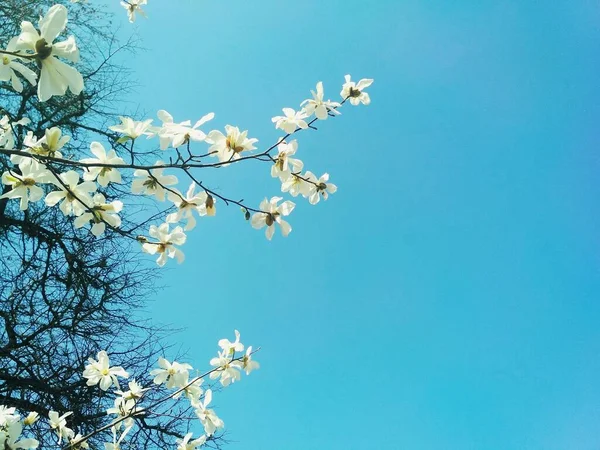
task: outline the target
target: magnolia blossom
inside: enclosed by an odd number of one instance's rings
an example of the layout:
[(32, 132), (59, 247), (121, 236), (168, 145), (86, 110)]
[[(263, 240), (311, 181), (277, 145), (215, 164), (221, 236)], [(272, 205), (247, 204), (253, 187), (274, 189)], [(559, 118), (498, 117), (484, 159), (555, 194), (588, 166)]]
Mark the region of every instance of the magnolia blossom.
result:
[(225, 126), (226, 134), (216, 130), (211, 131), (206, 138), (206, 142), (211, 145), (209, 152), (213, 154), (222, 162), (227, 162), (239, 159), (243, 151), (249, 151), (257, 148), (253, 145), (259, 140), (255, 138), (247, 138), (248, 130), (241, 132), (238, 127), (229, 125)]
[[(53, 128), (46, 129), (42, 137), (38, 139), (34, 136), (32, 132), (28, 132), (23, 143), (26, 148), (27, 146), (26, 152), (35, 155), (57, 158), (62, 158), (63, 156), (60, 151), (70, 140), (70, 136), (62, 135), (61, 130), (57, 127), (51, 127)], [(18, 155), (11, 155), (11, 161), (16, 164), (29, 164), (34, 160), (31, 158)]]
[(143, 135), (152, 136), (151, 125), (153, 120), (151, 119), (144, 121), (134, 121), (132, 118), (120, 116), (121, 124), (107, 127), (111, 130), (124, 135), (123, 137), (118, 140), (119, 143), (123, 143), (130, 139), (134, 140)]
[(134, 423), (133, 414), (142, 410), (136, 407), (136, 399), (127, 399), (123, 397), (117, 397), (114, 401), (114, 406), (106, 410), (107, 414), (114, 414), (121, 418), (127, 417), (124, 421), (118, 422), (120, 423), (115, 427), (119, 429), (124, 425), (128, 430), (132, 427)]
[(216, 414), (213, 410), (208, 408), (208, 406), (212, 400), (212, 392), (209, 388), (206, 392), (204, 396), (204, 401), (200, 401), (194, 405), (196, 414), (200, 420), (204, 427), (206, 435), (209, 436), (213, 435), (216, 430), (220, 428), (224, 427), (224, 423)]
[(2, 427), (8, 423), (8, 422), (19, 419), (19, 415), (15, 413), (16, 409), (15, 407), (8, 407), (1, 405), (0, 406), (0, 427)]
[(252, 216), (251, 225), (256, 229), (260, 229), (266, 226), (267, 228), (265, 233), (268, 240), (271, 240), (274, 234), (275, 230), (274, 224), (277, 223), (280, 227), (282, 235), (285, 237), (291, 232), (292, 228), (289, 223), (282, 219), (282, 216), (287, 216), (293, 211), (295, 204), (290, 201), (285, 201), (280, 205), (276, 204), (283, 199), (280, 197), (272, 197), (270, 201), (266, 198), (261, 202), (260, 207), (261, 212), (256, 213)]
[(284, 116), (277, 116), (272, 118), (272, 122), (275, 123), (276, 129), (281, 129), (288, 134), (294, 133), (298, 128), (303, 129), (309, 128), (305, 120), (307, 118), (307, 114), (302, 110), (296, 112), (293, 108), (283, 108)]
[(258, 369), (261, 366), (258, 362), (252, 359), (252, 346), (248, 346), (246, 353), (242, 359), (241, 363), (236, 361), (236, 363), (240, 364), (242, 369), (245, 371), (246, 375), (248, 375), (254, 370)]
[(303, 163), (301, 160), (289, 157), (296, 153), (298, 146), (297, 140), (293, 140), (289, 144), (284, 141), (277, 145), (278, 154), (274, 164), (271, 168), (271, 177), (279, 177), (281, 181), (285, 181), (290, 175), (291, 171), (296, 172), (300, 172), (303, 167)]
[(172, 363), (161, 357), (158, 361), (159, 368), (153, 369), (150, 373), (150, 375), (155, 377), (153, 381), (156, 384), (161, 384), (166, 383), (166, 387), (170, 389), (183, 387), (189, 378), (189, 370), (192, 370), (192, 366), (185, 363), (179, 363), (175, 361)]
[(54, 184), (61, 190), (50, 192), (45, 199), (46, 206), (53, 206), (60, 202), (60, 208), (65, 216), (72, 215), (79, 216), (85, 212), (93, 203), (90, 193), (96, 191), (96, 183), (87, 181), (79, 184), (80, 177), (78, 173), (72, 170), (59, 175), (61, 181), (55, 180)]
[(308, 171), (305, 176), (309, 181), (309, 189), (307, 195), (310, 203), (314, 205), (314, 204), (318, 203), (321, 197), (325, 200), (327, 200), (329, 194), (333, 194), (337, 191), (337, 187), (335, 184), (329, 183), (329, 174), (325, 173), (318, 180), (312, 172)]
[(30, 412), (27, 417), (23, 420), (23, 424), (27, 426), (29, 426), (36, 422), (39, 418), (39, 414), (36, 412)]
[[(163, 175), (163, 171), (162, 167), (157, 169), (152, 169), (149, 171), (139, 169), (134, 171), (134, 175), (136, 178), (132, 183), (132, 192), (136, 194), (141, 194), (154, 195), (159, 201), (164, 201), (165, 197), (165, 191), (164, 187), (169, 186), (176, 185), (178, 181), (177, 177), (173, 175)], [(165, 164), (161, 161), (157, 161), (154, 165), (159, 166)]]
[(55, 431), (59, 439), (59, 444), (61, 443), (63, 438), (68, 439), (74, 436), (74, 432), (66, 426), (66, 417), (72, 414), (72, 412), (68, 412), (59, 417), (58, 412), (50, 411), (49, 414), (49, 424), (51, 429)]
[(85, 368), (82, 376), (87, 379), (86, 385), (93, 386), (99, 384), (100, 388), (105, 391), (113, 384), (119, 389), (118, 377), (128, 378), (129, 374), (120, 366), (110, 367), (110, 361), (106, 351), (100, 351), (97, 355), (98, 361), (91, 358), (88, 359), (89, 363)]
[(199, 401), (199, 399), (204, 392), (201, 386), (204, 381), (202, 378), (197, 378), (191, 382), (187, 379), (181, 383), (185, 386), (183, 391), (178, 393), (173, 396), (175, 399), (180, 397), (182, 392), (188, 400), (193, 404)]
[(236, 337), (236, 341), (232, 342), (225, 338), (218, 341), (219, 347), (223, 350), (226, 355), (230, 355), (236, 352), (242, 352), (244, 349), (244, 345), (240, 341), (240, 334), (238, 330), (233, 330)]
[(175, 247), (175, 245), (183, 245), (187, 238), (182, 228), (178, 226), (171, 232), (169, 232), (169, 223), (165, 223), (156, 228), (155, 224), (150, 227), (149, 234), (159, 242), (155, 243), (146, 242), (142, 244), (143, 251), (152, 255), (159, 253), (159, 256), (157, 260), (158, 265), (162, 267), (166, 262), (168, 257), (177, 259), (178, 263), (182, 263), (184, 260), (184, 255), (182, 251)]
[(129, 390), (125, 391), (118, 390), (114, 392), (119, 395), (127, 400), (133, 399), (131, 400), (139, 400), (143, 396), (144, 392), (148, 391), (150, 388), (142, 388), (142, 386), (138, 384), (136, 380), (133, 380), (128, 383)]
[(311, 186), (300, 174), (290, 173), (288, 177), (282, 182), (282, 186), (281, 188), (282, 192), (287, 192), (294, 197), (298, 196), (300, 194), (305, 197), (309, 195)]
[(217, 357), (212, 358), (210, 361), (210, 365), (219, 369), (210, 373), (210, 378), (215, 379), (220, 378), (221, 384), (225, 387), (232, 383), (241, 379), (241, 375), (238, 370), (239, 366), (233, 364), (229, 356), (229, 352), (224, 351), (219, 353)]
[(135, 21), (135, 16), (136, 12), (142, 16), (142, 17), (147, 18), (146, 14), (140, 7), (147, 4), (147, 0), (127, 0), (125, 1), (121, 1), (121, 4), (127, 11), (129, 22), (132, 23)]
[(75, 69), (61, 61), (58, 57), (77, 63), (79, 59), (79, 53), (73, 35), (64, 41), (54, 44), (53, 42), (65, 28), (67, 23), (67, 9), (62, 5), (58, 4), (51, 7), (43, 18), (39, 22), (39, 33), (31, 22), (25, 21), (21, 23), (21, 33), (18, 39), (17, 48), (32, 51), (41, 65), (41, 73), (38, 85), (38, 96), (41, 101), (45, 101), (56, 95), (65, 95), (67, 88), (74, 94), (78, 94), (83, 90), (84, 84), (82, 75)]
[[(111, 182), (116, 183), (121, 183), (121, 174), (117, 169), (110, 167), (87, 167), (83, 175), (84, 180), (89, 181), (93, 181), (97, 179), (98, 184), (105, 187)], [(86, 158), (79, 160), (83, 163), (88, 164), (108, 164), (112, 165), (121, 164), (125, 164), (124, 160), (116, 155), (115, 150), (111, 149), (107, 152), (100, 142), (91, 142), (90, 149), (96, 158)]]
[(204, 435), (194, 440), (190, 441), (191, 437), (194, 434), (190, 432), (185, 435), (183, 439), (177, 441), (178, 447), (177, 445), (177, 450), (195, 450), (206, 442), (207, 436)]
[(320, 120), (327, 120), (330, 111), (333, 114), (341, 114), (336, 110), (341, 104), (337, 102), (333, 102), (330, 100), (324, 101), (324, 91), (322, 82), (318, 82), (316, 86), (316, 92), (311, 90), (314, 99), (308, 99), (302, 102), (300, 106), (304, 105), (304, 112), (310, 117), (313, 113)]
[(80, 442), (83, 438), (83, 436), (79, 433), (69, 439), (69, 442), (70, 448), (74, 450), (79, 449), (89, 449), (89, 445), (87, 441)]
[(170, 143), (173, 149), (191, 141), (199, 142), (205, 140), (207, 135), (198, 128), (214, 118), (214, 113), (210, 113), (204, 116), (192, 126), (190, 119), (180, 123), (175, 123), (171, 114), (164, 110), (160, 110), (157, 114), (159, 118), (163, 123), (162, 127), (155, 129), (159, 137), (161, 150), (165, 150)]
[(346, 75), (342, 90), (340, 94), (342, 98), (349, 99), (350, 103), (355, 106), (361, 103), (364, 105), (370, 105), (370, 98), (368, 93), (363, 91), (372, 84), (374, 80), (372, 79), (362, 79), (357, 83), (353, 82), (350, 75)]
[(4, 147), (5, 148), (10, 150), (14, 148), (15, 142), (15, 137), (13, 131), (13, 127), (20, 125), (26, 125), (30, 123), (30, 120), (27, 118), (23, 118), (17, 121), (11, 121), (8, 115), (4, 115), (0, 120), (0, 148)]
[(5, 429), (0, 430), (0, 444), (3, 444), (3, 448), (8, 450), (11, 449), (34, 449), (38, 447), (39, 443), (36, 439), (29, 438), (21, 439), (20, 438), (23, 429), (23, 425), (18, 419), (10, 422)]
[[(35, 85), (37, 81), (37, 74), (17, 60), (21, 59), (16, 56), (7, 54), (0, 54), (0, 81), (11, 81), (11, 84), (14, 90), (21, 93), (23, 89), (23, 85), (17, 73), (21, 74), (30, 84)], [(10, 40), (5, 51), (15, 53), (18, 51), (17, 47), (18, 37), (15, 37)]]
[(168, 197), (174, 204), (178, 208), (177, 212), (168, 215), (166, 219), (166, 223), (175, 223), (187, 218), (187, 222), (184, 230), (188, 231), (195, 227), (196, 221), (193, 215), (194, 210), (201, 216), (213, 216), (216, 214), (215, 201), (212, 196), (205, 192), (194, 193), (196, 185), (193, 181), (184, 197), (178, 190), (168, 193)]
[(20, 175), (15, 169), (3, 173), (1, 180), (3, 185), (8, 186), (12, 186), (11, 190), (0, 196), (0, 198), (8, 198), (13, 199), (20, 198), (20, 209), (25, 211), (28, 207), (29, 201), (35, 202), (40, 200), (44, 195), (44, 190), (37, 185), (37, 183), (44, 183), (49, 181), (50, 175), (43, 164), (35, 162), (29, 165), (23, 164), (19, 166)]

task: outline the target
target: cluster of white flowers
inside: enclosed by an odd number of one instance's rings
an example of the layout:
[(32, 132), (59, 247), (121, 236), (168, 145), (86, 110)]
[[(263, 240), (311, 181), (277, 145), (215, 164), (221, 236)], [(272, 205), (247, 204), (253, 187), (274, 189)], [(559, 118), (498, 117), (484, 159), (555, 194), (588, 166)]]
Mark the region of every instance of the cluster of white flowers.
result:
[[(208, 167), (223, 167), (249, 159), (271, 162), (271, 176), (279, 180), (281, 191), (293, 197), (300, 195), (314, 205), (337, 191), (337, 186), (329, 181), (329, 173), (317, 177), (312, 171), (304, 171), (304, 163), (297, 158), (298, 142), (286, 140), (298, 131), (313, 128), (313, 123), (340, 114), (339, 108), (348, 101), (351, 105), (370, 104), (370, 98), (366, 90), (374, 81), (366, 78), (354, 83), (347, 74), (340, 93), (342, 101), (325, 100), (323, 82), (318, 82), (312, 97), (301, 102), (298, 110), (283, 107), (283, 115), (271, 118), (276, 127), (287, 134), (264, 152), (252, 152), (258, 140), (248, 136), (248, 131), (227, 123), (223, 131), (215, 129), (205, 132), (201, 128), (214, 118), (214, 113), (206, 114), (194, 123), (189, 120), (179, 122), (167, 111), (159, 110), (157, 115), (161, 125), (153, 125), (153, 119), (138, 120), (128, 117), (120, 117), (121, 123), (107, 127), (119, 136), (115, 143), (131, 153), (131, 162), (127, 163), (114, 149), (107, 149), (99, 142), (92, 142), (90, 148), (92, 156), (78, 161), (64, 158), (61, 150), (70, 140), (56, 127), (48, 128), (40, 139), (27, 130), (29, 121), (26, 117), (14, 118), (4, 115), (0, 120), (0, 151), (10, 154), (14, 167), (1, 176), (2, 183), (10, 188), (0, 198), (19, 199), (21, 211), (28, 209), (30, 202), (44, 201), (50, 207), (57, 205), (65, 216), (74, 216), (74, 226), (79, 228), (89, 225), (93, 234), (100, 237), (108, 228), (116, 230), (120, 227), (123, 202), (113, 197), (116, 190), (107, 190), (110, 184), (122, 184), (121, 171), (128, 170), (132, 176), (131, 193), (152, 197), (169, 205), (160, 224), (150, 226), (147, 236), (129, 236), (124, 230), (120, 233), (138, 241), (145, 253), (158, 256), (157, 263), (162, 267), (170, 257), (182, 262), (185, 256), (179, 247), (187, 241), (186, 232), (197, 226), (196, 217), (215, 216), (217, 201), (240, 206), (252, 226), (257, 229), (266, 228), (266, 238), (272, 239), (277, 223), (283, 236), (287, 236), (293, 228), (284, 218), (294, 210), (295, 203), (277, 196), (264, 199), (257, 209), (227, 198), (204, 186), (192, 173), (192, 169)], [(9, 81), (15, 90), (22, 90), (21, 76), (34, 85), (38, 76), (21, 62), (37, 63), (41, 67), (38, 88), (39, 101), (44, 101), (55, 95), (64, 95), (68, 89), (75, 94), (83, 90), (83, 79), (76, 69), (61, 60), (77, 62), (78, 50), (73, 37), (54, 43), (67, 25), (67, 9), (61, 5), (54, 5), (39, 22), (39, 31), (29, 22), (23, 22), (20, 35), (11, 40), (6, 51), (1, 50), (0, 81)], [(158, 139), (160, 150), (171, 153), (168, 164), (158, 159), (153, 165), (142, 164), (133, 151), (134, 146), (141, 137)], [(136, 13), (144, 14), (140, 7), (146, 4), (145, 0), (122, 1), (132, 22)], [(180, 171), (190, 182), (184, 195), (180, 189), (178, 176), (165, 173), (166, 169)], [(205, 143), (208, 147), (204, 155), (193, 155), (190, 144)], [(59, 165), (72, 168), (60, 174), (55, 167)], [(26, 131), (19, 149), (14, 148)], [(216, 158), (216, 162), (205, 162), (208, 158)]]
[[(252, 359), (253, 351), (250, 345), (244, 354), (245, 345), (240, 342), (240, 333), (235, 329), (235, 342), (224, 339), (217, 341), (220, 348), (217, 357), (211, 359), (210, 365), (214, 368), (202, 375), (191, 377), (193, 368), (190, 364), (158, 358), (158, 367), (150, 371), (154, 386), (142, 387), (135, 379), (128, 381), (128, 390), (121, 390), (118, 378), (129, 379), (129, 374), (122, 366), (111, 366), (109, 357), (106, 351), (98, 352), (96, 358), (89, 358), (82, 375), (88, 386), (98, 386), (103, 392), (114, 386), (114, 405), (106, 410), (107, 415), (114, 417), (110, 425), (113, 437), (112, 442), (105, 443), (105, 450), (118, 450), (125, 437), (136, 425), (136, 418), (152, 411), (153, 407), (169, 399), (177, 400), (183, 395), (194, 410), (204, 430), (204, 434), (193, 440), (191, 431), (176, 442), (178, 450), (192, 450), (203, 445), (217, 430), (224, 427), (224, 423), (209, 406), (212, 401), (213, 393), (211, 389), (205, 390), (201, 387), (206, 376), (218, 380), (225, 387), (241, 379), (241, 371), (248, 375), (254, 370), (259, 368), (259, 363)], [(7, 449), (33, 449), (38, 447), (39, 443), (35, 438), (22, 438), (23, 429), (35, 423), (39, 418), (38, 413), (32, 412), (22, 420), (15, 408), (0, 405), (0, 446)], [(73, 412), (62, 413), (50, 410), (46, 426), (56, 434), (58, 445), (66, 441), (72, 448), (89, 449), (88, 438), (76, 433), (67, 423)], [(147, 405), (143, 404), (147, 390), (164, 388), (168, 390), (165, 396)]]

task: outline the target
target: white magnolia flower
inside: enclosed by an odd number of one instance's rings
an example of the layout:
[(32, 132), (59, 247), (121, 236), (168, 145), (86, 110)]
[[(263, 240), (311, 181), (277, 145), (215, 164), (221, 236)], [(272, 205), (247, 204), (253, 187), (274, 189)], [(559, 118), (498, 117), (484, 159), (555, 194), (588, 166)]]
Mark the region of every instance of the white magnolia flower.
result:
[(225, 125), (226, 135), (217, 130), (211, 131), (206, 138), (206, 142), (211, 145), (209, 152), (214, 154), (222, 162), (229, 162), (240, 158), (243, 151), (249, 151), (257, 148), (253, 145), (259, 140), (255, 138), (247, 138), (248, 130), (240, 132), (239, 128), (229, 125)]
[(305, 197), (306, 197), (310, 194), (311, 184), (306, 181), (301, 174), (294, 173), (290, 173), (286, 179), (282, 181), (282, 192), (287, 192), (294, 197), (298, 196), (300, 194)]
[(325, 173), (318, 180), (315, 175), (309, 171), (304, 176), (310, 181), (307, 197), (312, 205), (317, 204), (322, 196), (324, 200), (327, 200), (329, 194), (333, 194), (337, 191), (337, 187), (335, 184), (329, 183), (329, 174)]
[(142, 410), (142, 408), (137, 408), (137, 404), (135, 399), (127, 399), (120, 396), (115, 398), (113, 407), (106, 410), (107, 414), (109, 415), (113, 414), (117, 416), (117, 418), (122, 418), (126, 417), (128, 418), (121, 422), (114, 428), (121, 429), (124, 424), (126, 431), (133, 426), (134, 420), (131, 415)]
[(370, 105), (370, 98), (368, 93), (363, 91), (372, 84), (374, 80), (372, 79), (362, 79), (357, 83), (353, 82), (350, 75), (346, 75), (342, 90), (340, 94), (343, 99), (349, 99), (350, 103), (355, 106), (361, 103), (365, 105)]
[(182, 393), (183, 393), (188, 400), (193, 404), (197, 403), (204, 391), (201, 387), (204, 381), (202, 378), (197, 378), (190, 383), (187, 377), (181, 384), (186, 387), (181, 392), (177, 393), (172, 397), (176, 399), (180, 397)]
[(158, 115), (159, 119), (164, 123), (161, 128), (155, 129), (160, 139), (160, 149), (165, 150), (170, 143), (173, 148), (177, 148), (182, 145), (191, 141), (200, 142), (205, 140), (207, 135), (198, 128), (214, 118), (214, 113), (210, 113), (204, 116), (192, 126), (190, 119), (180, 123), (175, 123), (171, 114), (164, 110), (159, 110)]
[(190, 432), (185, 435), (183, 439), (177, 441), (178, 447), (177, 445), (177, 450), (195, 450), (206, 442), (207, 436), (204, 435), (194, 440), (190, 441), (191, 437), (194, 434)]
[(3, 173), (1, 180), (3, 185), (8, 186), (12, 186), (11, 190), (0, 196), (0, 198), (8, 198), (13, 199), (20, 198), (20, 209), (25, 211), (28, 207), (29, 201), (35, 202), (40, 200), (44, 195), (43, 189), (36, 184), (50, 182), (50, 175), (45, 166), (34, 161), (32, 164), (21, 164), (19, 167), (20, 174), (14, 169)]
[(307, 114), (302, 110), (296, 112), (293, 108), (283, 108), (284, 116), (276, 116), (272, 118), (272, 122), (276, 124), (275, 125), (276, 129), (281, 129), (288, 134), (294, 133), (298, 128), (303, 129), (309, 128), (305, 120), (307, 118)]
[(49, 414), (49, 424), (51, 429), (55, 431), (59, 439), (59, 445), (64, 437), (67, 440), (74, 436), (74, 432), (66, 426), (66, 417), (72, 414), (72, 412), (68, 412), (59, 417), (58, 412), (50, 411)]
[(140, 7), (147, 4), (147, 0), (126, 0), (121, 2), (121, 4), (127, 11), (129, 22), (132, 23), (135, 21), (135, 14), (137, 13), (141, 15), (142, 17), (147, 18), (146, 14)]
[(159, 253), (159, 256), (157, 260), (158, 265), (162, 267), (166, 262), (168, 257), (177, 259), (178, 263), (182, 263), (185, 257), (182, 251), (175, 247), (177, 245), (179, 246), (184, 244), (186, 240), (186, 236), (182, 228), (178, 226), (171, 232), (169, 232), (169, 223), (164, 223), (158, 227), (154, 225), (151, 226), (149, 232), (150, 236), (156, 239), (159, 243), (151, 243), (147, 242), (142, 245), (143, 251), (152, 255)]
[(15, 144), (15, 138), (13, 128), (19, 125), (26, 125), (30, 123), (30, 120), (27, 118), (23, 118), (17, 121), (11, 121), (8, 115), (4, 115), (0, 120), (0, 146), (10, 150), (14, 148)]
[(219, 378), (222, 385), (226, 387), (230, 384), (240, 380), (241, 376), (238, 365), (233, 364), (229, 356), (229, 352), (224, 351), (218, 353), (218, 356), (211, 359), (210, 361), (210, 365), (219, 369), (210, 373), (210, 378), (215, 379)]
[(89, 445), (87, 441), (80, 442), (83, 438), (83, 436), (79, 433), (78, 433), (69, 440), (70, 450), (85, 449), (89, 449)]
[[(14, 90), (21, 93), (23, 89), (23, 85), (17, 73), (21, 74), (30, 84), (34, 85), (36, 84), (37, 74), (27, 67), (18, 61), (19, 57), (7, 54), (0, 54), (0, 81), (11, 81), (11, 84)], [(15, 37), (10, 40), (5, 51), (15, 53), (18, 51), (17, 47), (18, 37)]]
[(314, 99), (308, 99), (302, 102), (300, 106), (305, 105), (304, 110), (309, 118), (313, 113), (320, 120), (327, 120), (330, 111), (333, 114), (341, 114), (337, 110), (341, 103), (333, 102), (330, 100), (324, 101), (324, 91), (322, 82), (318, 82), (316, 86), (316, 92), (311, 90)]
[(96, 183), (87, 181), (79, 184), (79, 174), (72, 170), (59, 175), (62, 183), (55, 179), (54, 184), (61, 190), (50, 192), (45, 199), (46, 206), (53, 206), (60, 202), (60, 208), (65, 216), (74, 215), (79, 216), (85, 212), (93, 203), (90, 193), (96, 191)]
[(225, 338), (218, 340), (218, 346), (223, 350), (226, 355), (230, 355), (236, 352), (242, 352), (244, 349), (244, 345), (240, 341), (240, 334), (238, 330), (233, 330), (236, 337), (236, 341), (232, 342)]
[[(44, 136), (39, 139), (36, 138), (31, 131), (27, 133), (23, 143), (27, 148), (25, 151), (34, 155), (44, 156), (58, 158), (64, 158), (60, 150), (70, 141), (70, 137), (65, 135), (63, 137), (61, 130), (57, 127), (52, 127), (44, 131)], [(20, 156), (21, 155), (11, 155), (11, 161), (16, 164), (30, 164), (33, 160), (32, 158)]]
[(67, 9), (62, 5), (58, 4), (51, 7), (43, 18), (39, 22), (39, 33), (31, 22), (25, 21), (21, 23), (21, 31), (17, 45), (19, 49), (33, 51), (41, 65), (41, 73), (38, 85), (38, 96), (40, 101), (45, 101), (55, 95), (65, 95), (67, 88), (74, 94), (78, 94), (83, 90), (84, 84), (82, 75), (75, 69), (61, 61), (59, 57), (77, 63), (79, 59), (79, 53), (73, 35), (64, 41), (54, 44), (53, 42), (65, 28), (67, 23)]
[(117, 377), (127, 378), (130, 375), (120, 366), (110, 367), (110, 361), (106, 351), (100, 351), (97, 355), (98, 361), (91, 358), (88, 359), (89, 364), (84, 368), (83, 377), (87, 379), (86, 385), (93, 386), (99, 384), (100, 388), (105, 391), (113, 384), (118, 388), (120, 388)]
[(23, 420), (23, 424), (27, 426), (29, 426), (36, 422), (39, 418), (39, 414), (36, 412), (30, 412), (27, 417)]
[(252, 216), (251, 225), (256, 229), (260, 229), (267, 225), (266, 234), (267, 239), (271, 240), (275, 230), (274, 224), (277, 223), (280, 227), (282, 235), (285, 237), (291, 232), (292, 228), (289, 223), (282, 219), (282, 216), (287, 216), (293, 211), (295, 204), (290, 201), (286, 201), (278, 206), (277, 203), (283, 199), (280, 197), (272, 197), (270, 201), (266, 198), (261, 202), (260, 207), (261, 212), (256, 213)]
[(206, 192), (194, 193), (196, 185), (193, 181), (184, 197), (179, 191), (168, 192), (168, 197), (174, 204), (178, 208), (177, 212), (168, 215), (166, 219), (166, 223), (175, 223), (187, 218), (187, 222), (184, 230), (190, 230), (194, 228), (196, 223), (193, 213), (194, 209), (200, 216), (213, 216), (216, 214), (215, 201), (213, 197)]
[(37, 440), (31, 438), (19, 439), (23, 429), (23, 424), (18, 420), (11, 421), (5, 429), (0, 430), (0, 443), (3, 443), (3, 448), (8, 450), (27, 449), (34, 449), (38, 447), (39, 443)]
[[(83, 174), (83, 179), (87, 181), (93, 181), (97, 179), (98, 184), (105, 187), (111, 182), (116, 183), (121, 183), (121, 174), (116, 168), (106, 167), (88, 167)], [(80, 162), (88, 164), (125, 164), (125, 161), (116, 154), (115, 150), (111, 149), (107, 152), (100, 142), (92, 142), (89, 147), (96, 158), (85, 158), (80, 160)]]
[(1, 405), (0, 406), (0, 427), (2, 427), (8, 423), (12, 421), (17, 420), (19, 419), (19, 415), (15, 413), (16, 409), (16, 408), (12, 407), (8, 407)]
[(242, 369), (246, 372), (246, 375), (248, 375), (254, 370), (258, 369), (260, 366), (258, 362), (252, 359), (252, 346), (249, 346), (241, 362), (237, 361), (235, 363), (240, 365)]
[(303, 163), (301, 160), (289, 157), (296, 153), (298, 146), (297, 140), (293, 140), (289, 144), (284, 141), (277, 145), (278, 154), (275, 162), (271, 169), (271, 177), (279, 177), (282, 182), (289, 178), (291, 172), (300, 172), (303, 167)]
[(204, 396), (204, 401), (200, 401), (195, 405), (195, 410), (196, 414), (200, 420), (204, 427), (206, 435), (209, 436), (213, 435), (216, 430), (224, 427), (224, 423), (216, 414), (213, 410), (208, 408), (208, 406), (212, 400), (212, 392), (209, 388), (206, 392)]
[(108, 127), (111, 130), (124, 135), (123, 137), (118, 140), (119, 143), (123, 143), (130, 139), (134, 140), (143, 135), (152, 136), (151, 125), (153, 120), (149, 119), (145, 121), (134, 121), (132, 118), (120, 116), (121, 124)]
[(118, 390), (114, 392), (119, 395), (125, 399), (128, 400), (132, 399), (137, 401), (143, 396), (144, 392), (148, 391), (150, 388), (144, 388), (135, 380), (133, 380), (128, 383), (129, 390), (125, 391)]
[(179, 363), (175, 361), (172, 363), (161, 357), (158, 361), (159, 368), (153, 369), (150, 373), (150, 375), (155, 377), (153, 381), (158, 385), (166, 383), (166, 387), (170, 389), (183, 387), (189, 378), (189, 370), (192, 370), (192, 366), (185, 363)]
[[(159, 201), (164, 201), (165, 197), (165, 191), (164, 187), (169, 186), (176, 185), (178, 181), (177, 177), (173, 175), (163, 175), (163, 171), (162, 167), (157, 169), (151, 169), (150, 172), (138, 169), (134, 171), (134, 175), (136, 178), (132, 183), (132, 192), (136, 194), (141, 194), (154, 195)], [(154, 164), (158, 166), (165, 164), (161, 161), (158, 161)]]

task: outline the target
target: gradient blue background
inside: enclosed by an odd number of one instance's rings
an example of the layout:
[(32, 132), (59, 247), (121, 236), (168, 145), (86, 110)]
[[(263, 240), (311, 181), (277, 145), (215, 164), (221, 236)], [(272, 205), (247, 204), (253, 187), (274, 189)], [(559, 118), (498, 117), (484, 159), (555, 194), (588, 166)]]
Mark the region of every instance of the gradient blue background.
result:
[[(131, 28), (116, 0), (112, 3), (124, 36), (134, 31), (148, 50), (130, 60), (140, 86), (127, 100), (152, 113), (164, 107), (179, 120), (195, 120), (211, 110), (217, 114), (212, 126), (239, 125), (268, 146), (279, 137), (269, 120), (285, 106), (296, 107), (322, 79), (327, 95), (337, 99), (344, 74), (375, 79), (370, 107), (344, 108), (342, 117), (319, 124), (319, 131), (299, 134), (299, 156), (310, 170), (330, 173), (339, 190), (328, 202), (312, 207), (300, 199), (290, 221), (295, 229), (287, 240), (277, 234), (271, 243), (242, 220), (239, 208), (220, 205), (217, 218), (202, 220), (188, 238), (185, 265), (170, 264), (162, 281), (167, 286), (154, 300), (149, 312), (160, 320), (186, 329), (170, 339), (189, 351), (190, 362), (207, 362), (216, 350), (216, 340), (240, 329), (244, 342), (261, 346), (260, 370), (215, 398), (235, 449), (500, 449), (600, 449), (600, 311), (599, 120), (600, 6), (597, 1), (478, 1), (234, 0), (149, 0), (148, 16)], [(277, 195), (279, 187), (264, 165), (250, 164), (202, 174), (225, 194), (257, 203), (265, 196)]]

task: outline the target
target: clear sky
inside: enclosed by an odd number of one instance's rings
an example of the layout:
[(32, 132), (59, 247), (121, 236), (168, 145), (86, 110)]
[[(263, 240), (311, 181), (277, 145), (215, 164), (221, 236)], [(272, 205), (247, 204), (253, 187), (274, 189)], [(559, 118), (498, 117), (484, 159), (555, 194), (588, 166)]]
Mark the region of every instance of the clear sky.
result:
[[(370, 107), (343, 108), (343, 116), (320, 124), (318, 131), (299, 134), (299, 156), (312, 171), (330, 173), (339, 193), (314, 207), (301, 199), (289, 220), (295, 229), (286, 240), (277, 234), (271, 243), (242, 220), (239, 209), (219, 206), (217, 217), (200, 221), (184, 249), (188, 260), (180, 267), (170, 263), (150, 310), (158, 319), (186, 329), (171, 339), (189, 350), (190, 362), (206, 364), (216, 351), (216, 340), (240, 329), (244, 342), (260, 346), (261, 369), (215, 398), (236, 450), (376, 449), (595, 450), (600, 449), (600, 213), (600, 131), (600, 4), (594, 0), (513, 1), (319, 0), (149, 0), (148, 16), (131, 28), (116, 0), (117, 22), (127, 33), (135, 30), (148, 50), (130, 60), (140, 87), (130, 99), (151, 113), (164, 107), (178, 120), (197, 119), (209, 111), (216, 112), (215, 128), (230, 123), (249, 130), (266, 147), (279, 137), (269, 119), (286, 106), (296, 107), (322, 79), (327, 96), (338, 97), (344, 74), (375, 79)], [(279, 184), (270, 178), (267, 167), (257, 163), (205, 173), (223, 193), (253, 201), (278, 194)]]

